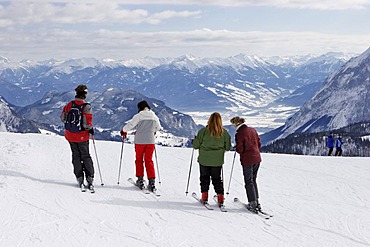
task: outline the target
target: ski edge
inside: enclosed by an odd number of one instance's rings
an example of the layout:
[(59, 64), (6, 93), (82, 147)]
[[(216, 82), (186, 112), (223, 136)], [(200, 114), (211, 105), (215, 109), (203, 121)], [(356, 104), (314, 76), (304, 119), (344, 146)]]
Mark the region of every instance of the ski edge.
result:
[(157, 197), (160, 197), (161, 195), (161, 193), (157, 190), (159, 189), (156, 189), (152, 191), (148, 190), (149, 192)]

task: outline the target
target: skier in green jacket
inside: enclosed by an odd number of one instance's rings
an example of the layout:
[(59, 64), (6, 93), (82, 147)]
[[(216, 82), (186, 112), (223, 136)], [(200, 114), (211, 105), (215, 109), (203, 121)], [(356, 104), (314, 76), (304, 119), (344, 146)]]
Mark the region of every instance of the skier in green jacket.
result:
[(221, 115), (216, 112), (211, 114), (208, 120), (207, 126), (201, 129), (193, 141), (193, 148), (199, 150), (198, 162), (200, 166), (200, 183), (202, 195), (201, 200), (205, 204), (208, 200), (208, 192), (211, 179), (214, 189), (218, 196), (218, 202), (220, 206), (224, 203), (224, 188), (221, 176), (222, 166), (224, 163), (224, 157), (225, 151), (229, 151), (231, 146), (231, 139), (229, 134), (226, 129), (223, 128)]

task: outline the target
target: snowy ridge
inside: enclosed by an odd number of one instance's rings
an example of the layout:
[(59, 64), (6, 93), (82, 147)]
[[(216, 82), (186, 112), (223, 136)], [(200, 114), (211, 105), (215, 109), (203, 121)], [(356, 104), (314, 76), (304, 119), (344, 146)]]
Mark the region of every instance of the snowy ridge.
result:
[(190, 72), (203, 67), (222, 66), (229, 66), (235, 69), (239, 69), (243, 67), (257, 68), (258, 67), (267, 67), (271, 64), (275, 65), (292, 64), (297, 67), (297, 66), (312, 62), (322, 61), (326, 59), (348, 61), (355, 54), (346, 54), (339, 52), (330, 52), (321, 56), (307, 55), (303, 56), (267, 57), (260, 57), (256, 55), (250, 55), (240, 54), (224, 58), (219, 57), (211, 58), (202, 58), (191, 55), (184, 55), (179, 57), (169, 58), (162, 58), (146, 57), (142, 58), (117, 60), (108, 58), (99, 59), (93, 58), (77, 58), (66, 60), (61, 60), (51, 59), (37, 62), (28, 60), (24, 60), (18, 63), (0, 55), (0, 70), (2, 67), (9, 68), (7, 67), (19, 68), (19, 63), (23, 66), (28, 66), (45, 65), (55, 67), (55, 71), (70, 73), (78, 69), (89, 68), (96, 68), (104, 66), (111, 67), (116, 67), (120, 65), (128, 67), (141, 67), (151, 69), (163, 65), (174, 65), (180, 69), (187, 68)]
[[(360, 65), (366, 59), (370, 57), (370, 48), (368, 48), (365, 52), (360, 55), (356, 57), (355, 57), (349, 61), (346, 65), (344, 69), (344, 71), (349, 68), (354, 68)], [(368, 68), (370, 68), (370, 64), (368, 64)]]
[[(2, 246), (56, 246), (110, 246), (254, 246), (258, 247), (275, 246), (370, 246), (370, 194), (368, 190), (369, 158), (322, 157), (262, 154), (263, 161), (259, 173), (260, 202), (263, 208), (275, 216), (268, 221), (248, 213), (233, 201), (234, 196), (246, 201), (240, 164), (235, 165), (229, 196), (225, 198), (226, 213), (216, 210), (208, 211), (189, 195), (185, 197), (185, 192), (191, 154), (191, 149), (156, 147), (162, 183), (158, 186), (162, 194), (160, 198), (143, 194), (126, 180), (134, 175), (134, 147), (130, 144), (124, 144), (123, 162), (120, 185), (117, 185), (117, 178), (121, 143), (96, 141), (102, 175), (105, 186), (101, 187), (98, 173), (96, 170), (96, 194), (81, 193), (72, 174), (71, 155), (69, 145), (63, 137), (51, 135), (0, 133), (0, 184), (2, 209), (0, 213), (0, 241)], [(196, 150), (189, 186), (189, 192), (199, 192), (199, 173), (196, 162)], [(225, 185), (229, 181), (233, 152), (227, 152), (224, 165)], [(92, 158), (97, 168), (93, 147), (91, 147)], [(211, 199), (211, 206), (216, 207)], [(210, 197), (214, 194), (211, 188)]]

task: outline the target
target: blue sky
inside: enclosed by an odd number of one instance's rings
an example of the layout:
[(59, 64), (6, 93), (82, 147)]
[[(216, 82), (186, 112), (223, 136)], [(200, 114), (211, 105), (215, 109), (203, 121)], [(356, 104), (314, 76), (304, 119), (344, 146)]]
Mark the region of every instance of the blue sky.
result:
[(45, 0), (30, 1), (26, 0), (8, 1), (0, 1), (0, 55), (13, 60), (29, 59), (34, 60), (43, 60), (51, 58), (62, 59), (87, 57), (121, 59), (140, 58), (147, 56), (156, 57), (175, 57), (188, 54), (200, 57), (227, 57), (241, 53), (268, 57), (277, 55), (281, 56), (313, 54), (321, 54), (333, 51), (340, 51), (348, 53), (361, 53), (370, 46), (370, 0), (213, 0), (185, 0), (181, 1), (161, 0), (130, 0), (126, 1), (102, 0), (49, 1)]

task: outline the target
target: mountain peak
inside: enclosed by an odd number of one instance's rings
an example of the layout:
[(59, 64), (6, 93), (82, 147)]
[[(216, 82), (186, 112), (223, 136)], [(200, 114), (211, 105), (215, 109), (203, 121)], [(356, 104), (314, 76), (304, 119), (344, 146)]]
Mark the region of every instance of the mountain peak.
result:
[(369, 59), (370, 57), (370, 46), (366, 51), (359, 55), (359, 56), (352, 58), (346, 66), (345, 69), (349, 68), (353, 68), (358, 66), (364, 62), (362, 61)]

